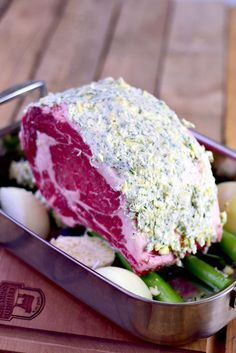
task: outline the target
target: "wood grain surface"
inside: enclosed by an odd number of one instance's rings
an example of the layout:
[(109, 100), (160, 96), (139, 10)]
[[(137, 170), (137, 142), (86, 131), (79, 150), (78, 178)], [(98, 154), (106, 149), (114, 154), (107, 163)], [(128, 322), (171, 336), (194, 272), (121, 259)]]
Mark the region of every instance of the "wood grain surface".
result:
[(117, 24), (112, 42), (111, 43), (106, 57), (104, 61), (104, 65), (98, 78), (112, 76), (116, 78), (123, 77), (132, 85), (145, 89), (152, 93), (155, 93), (155, 87), (160, 63), (162, 56), (162, 50), (165, 39), (165, 27), (167, 19), (167, 15), (169, 4), (169, 0), (163, 0), (159, 1), (153, 0), (132, 0), (124, 2)]
[(236, 9), (232, 9), (230, 13), (229, 31), (228, 50), (228, 54), (227, 77), (227, 94), (226, 107), (225, 128), (225, 140), (226, 144), (232, 148), (236, 149), (236, 63), (235, 65), (236, 59)]
[(103, 55), (104, 46), (118, 11), (120, 2), (115, 0), (108, 1), (104, 0), (79, 0), (69, 0), (66, 8), (60, 22), (51, 39), (50, 43), (40, 64), (35, 73), (35, 78), (47, 80), (48, 90), (53, 91), (62, 90), (90, 82), (95, 79), (99, 65)]
[[(226, 106), (225, 129), (225, 143), (230, 147), (236, 149), (236, 9), (232, 9), (230, 12), (228, 43), (227, 77), (227, 93)], [(232, 353), (236, 352), (236, 319), (230, 323), (227, 328), (226, 343), (226, 353)]]
[(226, 25), (226, 12), (223, 2), (215, 1), (188, 1), (178, 0), (173, 3), (173, 7), (171, 17), (169, 21), (169, 37), (163, 69), (159, 96), (165, 101), (176, 111), (179, 116), (194, 122), (198, 131), (206, 133), (211, 137), (221, 142), (222, 139), (224, 97), (225, 69), (224, 65), (225, 61)]
[[(1, 69), (0, 90), (3, 90), (15, 84), (34, 78), (35, 67), (37, 67), (42, 51), (47, 45), (51, 35), (57, 25), (59, 14), (64, 5), (64, 1), (52, 0), (30, 1), (22, 0), (20, 1), (13, 1), (3, 15), (0, 21), (0, 65)], [(4, 126), (7, 122), (11, 121), (13, 116), (17, 113), (19, 104), (15, 101), (1, 107), (1, 113), (0, 126)]]
[(227, 329), (226, 342), (226, 353), (235, 353), (236, 351), (236, 320), (234, 320), (228, 325)]
[[(220, 141), (224, 141), (230, 146), (236, 149), (236, 78), (236, 10), (229, 10), (221, 0), (198, 0), (62, 0), (20, 1), (0, 0), (0, 90), (29, 79), (44, 79), (50, 91), (56, 91), (83, 84), (106, 76), (123, 77), (131, 84), (146, 89), (165, 100), (182, 117), (194, 121), (198, 130)], [(227, 329), (211, 338), (195, 342), (180, 349), (155, 347), (145, 344), (122, 330), (42, 277), (13, 256), (1, 250), (0, 255), (0, 281), (22, 282), (29, 287), (43, 288), (46, 298), (45, 307), (39, 315), (30, 321), (15, 318), (10, 321), (0, 321), (0, 352), (61, 352), (178, 352), (197, 351), (211, 353), (236, 353), (236, 320), (229, 324)], [(1, 106), (0, 127), (20, 117), (23, 106), (37, 97), (33, 97)]]
[[(15, 317), (8, 321), (4, 321), (0, 319), (0, 349), (15, 351), (30, 352), (34, 349), (34, 353), (41, 352), (40, 346), (44, 346), (45, 349), (51, 347), (53, 352), (58, 352), (58, 348), (67, 350), (67, 352), (83, 352), (97, 349), (98, 352), (140, 352), (144, 350), (148, 352), (161, 352), (186, 353), (191, 350), (205, 352), (206, 344), (206, 340), (202, 340), (178, 350), (173, 348), (163, 348), (156, 345), (147, 344), (127, 333), (71, 296), (25, 264), (20, 260), (2, 248), (0, 248), (0, 284), (5, 281), (11, 284), (22, 283), (26, 289), (27, 295), (27, 288), (38, 289), (42, 290), (45, 296), (45, 304), (41, 312), (36, 317), (31, 320), (27, 320)], [(3, 300), (3, 296), (0, 290), (0, 299)]]
[[(48, 90), (54, 92), (63, 90), (88, 83), (96, 79), (100, 67), (106, 50), (105, 46), (109, 44), (109, 34), (112, 30), (114, 22), (119, 14), (120, 4), (120, 0), (97, 0), (68, 0), (58, 21), (58, 24), (48, 41), (48, 47), (44, 49), (44, 54), (38, 64), (34, 69), (34, 79), (42, 79), (46, 81)], [(13, 117), (18, 120), (21, 118), (23, 108), (33, 99), (29, 97), (22, 102), (18, 109), (18, 113)]]

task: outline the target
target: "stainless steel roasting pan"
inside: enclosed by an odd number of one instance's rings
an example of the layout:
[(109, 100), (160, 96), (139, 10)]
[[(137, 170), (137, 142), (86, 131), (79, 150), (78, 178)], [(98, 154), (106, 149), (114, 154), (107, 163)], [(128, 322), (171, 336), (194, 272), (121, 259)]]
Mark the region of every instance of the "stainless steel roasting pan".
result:
[[(172, 304), (143, 299), (126, 291), (69, 256), (21, 225), (13, 219), (0, 211), (0, 244), (58, 285), (124, 329), (142, 339), (156, 343), (174, 345), (181, 345), (197, 339), (207, 337), (215, 333), (236, 317), (236, 281), (223, 291), (208, 298), (197, 301), (177, 304)], [(194, 132), (196, 138), (215, 154), (217, 164), (216, 168), (222, 175), (225, 164), (230, 174), (225, 177), (230, 178), (236, 177), (236, 152), (221, 145), (198, 133)], [(35, 89), (40, 89), (40, 96), (46, 95), (46, 89), (43, 81), (31, 81), (11, 88), (0, 94), (0, 104), (4, 103)], [(19, 122), (0, 130), (0, 140), (7, 134), (17, 132), (19, 128)], [(0, 169), (2, 162), (3, 155), (0, 154)]]

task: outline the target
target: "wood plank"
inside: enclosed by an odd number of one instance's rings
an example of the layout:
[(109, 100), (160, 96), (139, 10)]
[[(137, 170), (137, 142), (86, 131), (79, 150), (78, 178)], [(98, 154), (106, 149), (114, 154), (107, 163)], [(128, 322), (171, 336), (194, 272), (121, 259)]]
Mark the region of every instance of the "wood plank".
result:
[(157, 89), (158, 95), (164, 100), (175, 110), (180, 117), (191, 120), (195, 123), (197, 129), (202, 132), (219, 141), (221, 140), (222, 130), (222, 118), (224, 110), (224, 76), (226, 13), (224, 3), (220, 1), (173, 0), (173, 5), (172, 18), (169, 27), (169, 41), (167, 45), (167, 55), (164, 63), (161, 84)]
[(236, 351), (236, 320), (235, 318), (227, 327), (226, 344), (226, 353), (235, 353)]
[(225, 353), (225, 351), (226, 331), (227, 330), (223, 329), (221, 331), (207, 339), (206, 353)]
[[(50, 90), (59, 90), (85, 83), (97, 77), (110, 75), (115, 76), (123, 76), (131, 83), (153, 92), (156, 84), (158, 70), (161, 66), (163, 43), (163, 34), (165, 30), (165, 17), (168, 12), (167, 7), (167, 1), (163, 0), (159, 2), (152, 0), (152, 12), (147, 6), (147, 2), (139, 0), (138, 6), (136, 1), (125, 1), (120, 19), (103, 69), (102, 63), (107, 52), (117, 18), (119, 14), (119, 2), (101, 1), (99, 7), (97, 2), (93, 1), (94, 5), (90, 7), (90, 2), (84, 1), (71, 1), (67, 7), (66, 12), (61, 20), (57, 19), (57, 26), (54, 25), (55, 32), (51, 32), (51, 40), (47, 41), (47, 51), (42, 53), (40, 61), (32, 66), (31, 77), (48, 79)], [(81, 307), (72, 303), (72, 298), (63, 292), (62, 299), (58, 301), (54, 299), (62, 296), (57, 294), (57, 286), (46, 293), (51, 296), (47, 311), (54, 320), (46, 320), (46, 326), (51, 332), (57, 330), (57, 324), (64, 325), (69, 328), (69, 331), (78, 334), (78, 326), (82, 331), (81, 335), (99, 335), (104, 338), (104, 332), (107, 338), (132, 341), (128, 334), (121, 332), (109, 322), (102, 318), (98, 320), (96, 314), (90, 314), (91, 309), (85, 307), (80, 303)], [(205, 351), (206, 347), (206, 339), (189, 345), (189, 349)], [(35, 279), (40, 287), (42, 282), (34, 275), (27, 273), (27, 280), (33, 285)], [(8, 279), (10, 272), (14, 273), (18, 267), (6, 262), (11, 270), (6, 274)], [(9, 347), (9, 336), (5, 340), (5, 349), (13, 349), (13, 344)], [(33, 321), (24, 323), (24, 327), (32, 327)], [(58, 307), (66, 316), (58, 317)], [(37, 317), (34, 322), (35, 327), (42, 328), (39, 324)], [(31, 345), (29, 351), (33, 351), (35, 346)], [(39, 352), (44, 350), (39, 344)], [(98, 15), (95, 20), (93, 12)], [(148, 21), (144, 20), (147, 14)], [(18, 276), (21, 271), (19, 266)], [(91, 44), (96, 48), (90, 48)], [(136, 349), (135, 343), (132, 349)], [(107, 322), (104, 327), (104, 320)], [(125, 346), (121, 347), (126, 351)], [(63, 45), (59, 45), (62, 41)]]
[[(55, 92), (82, 85), (93, 81), (96, 77), (97, 69), (101, 65), (100, 61), (103, 60), (103, 52), (105, 44), (109, 39), (109, 35), (114, 25), (116, 16), (118, 16), (120, 4), (120, 0), (113, 0), (109, 1), (105, 0), (89, 0), (70, 0), (67, 6), (64, 14), (54, 34), (38, 68), (35, 71), (33, 78), (45, 80), (49, 91)], [(25, 99), (15, 119), (21, 119), (23, 107), (33, 100), (32, 99)]]
[(126, 0), (124, 2), (114, 35), (104, 66), (101, 70), (99, 77), (103, 77), (112, 76), (116, 78), (121, 76), (129, 83), (153, 93), (155, 88), (157, 77), (157, 73), (161, 58), (162, 45), (165, 40), (164, 35), (164, 30), (167, 17), (168, 7), (169, 1), (163, 0), (158, 1), (154, 0)]
[(96, 72), (105, 42), (113, 25), (114, 17), (117, 13), (120, 1), (94, 0), (70, 0), (67, 7), (64, 15), (54, 35), (46, 53), (35, 75), (35, 79), (46, 79), (49, 91), (58, 91), (88, 83), (96, 78)]
[(229, 33), (228, 52), (227, 78), (227, 94), (226, 111), (225, 134), (225, 140), (226, 144), (232, 148), (236, 149), (236, 117), (236, 64), (235, 66), (236, 58), (236, 10), (235, 8), (230, 11)]
[(207, 346), (207, 339), (199, 339), (201, 340), (197, 340), (191, 343), (187, 344), (183, 346), (182, 347), (182, 348), (187, 349), (189, 349), (193, 351), (193, 353), (196, 351), (206, 352)]
[(9, 8), (12, 2), (11, 0), (0, 0), (0, 21), (4, 15)]
[(138, 340), (122, 330), (108, 320), (105, 319), (87, 306), (76, 300), (71, 296), (25, 264), (23, 262), (0, 247), (0, 282), (5, 281), (24, 283), (25, 287), (38, 288), (42, 290), (46, 299), (42, 312), (36, 317), (31, 320), (25, 320), (15, 317), (8, 321), (0, 321), (0, 323), (9, 326), (14, 326), (35, 329), (74, 334), (91, 336), (105, 338), (112, 338), (116, 340), (133, 341), (133, 342)]
[(3, 343), (2, 347), (8, 350), (21, 350), (21, 352), (26, 352), (30, 353), (34, 350), (34, 353), (45, 352), (45, 349), (49, 349), (50, 352), (60, 353), (65, 352), (65, 353), (72, 352), (80, 353), (85, 352), (94, 352), (103, 353), (101, 352), (119, 353), (123, 352), (130, 353), (134, 352), (139, 353), (145, 352), (154, 353), (191, 353), (191, 351), (183, 349), (171, 347), (163, 347), (151, 344), (139, 343), (133, 343), (109, 340), (75, 335), (67, 335), (59, 333), (51, 333), (44, 331), (36, 331), (31, 329), (13, 328), (4, 327), (0, 325), (0, 337)]
[[(32, 78), (32, 73), (39, 60), (44, 49), (57, 23), (58, 17), (60, 17), (66, 2), (62, 0), (50, 0), (32, 1), (22, 0), (12, 2), (10, 11), (7, 12), (0, 22), (0, 64), (1, 70), (0, 91), (5, 89), (17, 83), (20, 83)], [(17, 103), (15, 102), (1, 106), (1, 112), (0, 127), (6, 125), (10, 120), (12, 115), (16, 108)]]
[[(225, 143), (230, 147), (236, 149), (236, 138), (235, 140), (236, 132), (235, 120), (236, 118), (236, 79), (235, 81), (236, 73), (236, 16), (236, 9), (232, 8), (230, 11), (229, 21), (228, 44), (228, 50), (227, 73), (227, 94), (226, 107), (225, 130)], [(236, 318), (227, 326), (226, 345), (226, 353), (236, 353)]]
[[(164, 352), (160, 346), (145, 343), (125, 332), (83, 304), (73, 298), (58, 287), (5, 250), (0, 247), (0, 285), (4, 280), (11, 284), (8, 285), (23, 283), (22, 291), (26, 294), (29, 289), (43, 291), (46, 299), (45, 304), (41, 312), (35, 317), (31, 319), (25, 320), (20, 317), (15, 317), (8, 321), (3, 321), (0, 316), (0, 349), (15, 351), (30, 352), (34, 351), (36, 353), (41, 352), (42, 346), (46, 349), (52, 348), (52, 352), (73, 351), (78, 352), (91, 351), (95, 350), (105, 352), (143, 352), (145, 347), (145, 352)], [(166, 352), (186, 353), (193, 350), (199, 352), (205, 351), (202, 344), (201, 349), (194, 344), (194, 348), (189, 345), (179, 351), (174, 348), (167, 348)], [(5, 297), (1, 293), (1, 304)], [(17, 314), (13, 306), (13, 315)]]

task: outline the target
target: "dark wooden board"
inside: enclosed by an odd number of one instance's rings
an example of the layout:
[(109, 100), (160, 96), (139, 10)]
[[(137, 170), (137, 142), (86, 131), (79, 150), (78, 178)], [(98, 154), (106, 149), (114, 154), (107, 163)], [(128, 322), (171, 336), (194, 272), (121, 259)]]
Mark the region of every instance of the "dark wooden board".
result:
[[(41, 347), (48, 349), (52, 352), (61, 352), (64, 350), (68, 352), (82, 352), (86, 351), (109, 352), (141, 352), (145, 350), (147, 352), (186, 353), (193, 350), (199, 352), (205, 352), (206, 344), (206, 340), (202, 340), (178, 350), (174, 348), (163, 348), (159, 346), (146, 343), (127, 333), (82, 303), (75, 299), (14, 256), (0, 247), (0, 349), (13, 351), (32, 352), (32, 348), (35, 353), (41, 352)], [(36, 309), (36, 303), (40, 302), (36, 316), (32, 318), (33, 313)], [(19, 287), (14, 296), (12, 293), (12, 287)], [(39, 301), (38, 298), (42, 292), (45, 300)], [(29, 296), (33, 297), (33, 301), (27, 301)]]

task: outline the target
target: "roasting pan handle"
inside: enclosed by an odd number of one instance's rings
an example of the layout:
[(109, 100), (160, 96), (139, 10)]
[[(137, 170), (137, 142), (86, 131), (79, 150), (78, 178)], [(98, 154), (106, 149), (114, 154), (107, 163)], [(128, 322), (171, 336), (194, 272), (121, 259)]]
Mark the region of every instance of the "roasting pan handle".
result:
[[(15, 85), (1, 92), (0, 93), (0, 105), (8, 102), (18, 97), (22, 97), (28, 93), (33, 91), (35, 90), (39, 90), (40, 98), (46, 95), (47, 95), (47, 90), (45, 82), (41, 80), (30, 80), (32, 81), (27, 81), (21, 84)], [(0, 129), (0, 137), (6, 135), (4, 134), (10, 133), (18, 129), (20, 125), (20, 121), (17, 121), (7, 126), (2, 129)]]
[(235, 308), (236, 308), (236, 284), (230, 293), (230, 304), (229, 302), (230, 307)]
[(26, 94), (31, 91), (39, 89), (40, 95), (41, 98), (47, 94), (47, 90), (45, 82), (41, 80), (34, 80), (32, 81), (27, 81), (22, 84), (20, 84), (13, 86), (8, 89), (1, 92), (0, 95), (0, 104), (2, 104), (12, 100), (20, 96), (22, 96)]

